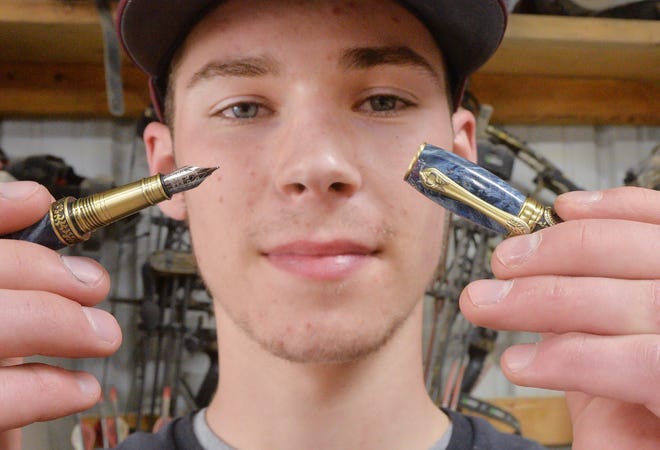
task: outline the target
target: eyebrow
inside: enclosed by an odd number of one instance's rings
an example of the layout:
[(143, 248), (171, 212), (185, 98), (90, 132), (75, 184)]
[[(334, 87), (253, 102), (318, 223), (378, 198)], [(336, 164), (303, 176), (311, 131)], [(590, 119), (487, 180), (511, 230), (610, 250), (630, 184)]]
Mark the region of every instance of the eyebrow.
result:
[(191, 88), (202, 81), (218, 77), (259, 77), (267, 75), (277, 75), (280, 71), (280, 67), (277, 61), (272, 58), (265, 56), (259, 56), (257, 57), (242, 57), (233, 59), (218, 61), (212, 61), (208, 63), (199, 70), (195, 72), (186, 85), (187, 88)]
[(407, 46), (379, 46), (377, 47), (356, 47), (345, 50), (340, 58), (340, 65), (347, 69), (368, 69), (383, 65), (406, 66), (410, 66), (422, 69), (430, 75), (440, 84), (442, 84), (442, 78), (427, 59)]
[[(379, 46), (377, 47), (356, 47), (345, 50), (340, 57), (339, 62), (340, 67), (347, 69), (369, 69), (383, 65), (408, 66), (419, 68), (428, 73), (438, 84), (442, 85), (442, 78), (426, 58), (406, 46)], [(193, 74), (186, 87), (191, 88), (202, 81), (218, 77), (259, 77), (267, 75), (278, 75), (280, 71), (280, 65), (274, 58), (267, 56), (259, 56), (255, 57), (242, 57), (226, 60), (209, 62)]]

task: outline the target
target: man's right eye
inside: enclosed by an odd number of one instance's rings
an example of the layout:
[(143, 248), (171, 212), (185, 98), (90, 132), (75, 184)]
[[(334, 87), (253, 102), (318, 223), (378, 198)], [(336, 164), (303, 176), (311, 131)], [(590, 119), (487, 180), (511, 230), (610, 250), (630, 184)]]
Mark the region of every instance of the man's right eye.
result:
[(240, 121), (252, 120), (267, 117), (273, 114), (273, 110), (261, 102), (252, 100), (245, 100), (243, 101), (238, 101), (225, 106), (218, 106), (211, 114), (222, 119)]
[(220, 114), (225, 117), (231, 118), (242, 119), (251, 119), (259, 116), (261, 106), (256, 103), (243, 102), (236, 104), (232, 105), (220, 111)]

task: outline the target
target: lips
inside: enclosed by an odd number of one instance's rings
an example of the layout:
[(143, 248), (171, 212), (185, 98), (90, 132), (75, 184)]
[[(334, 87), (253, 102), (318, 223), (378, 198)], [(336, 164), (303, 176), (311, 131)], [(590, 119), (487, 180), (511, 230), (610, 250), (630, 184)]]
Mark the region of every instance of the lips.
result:
[(301, 277), (322, 281), (336, 281), (346, 278), (357, 271), (374, 258), (376, 250), (365, 245), (349, 240), (335, 240), (330, 242), (297, 241), (278, 246), (263, 253), (269, 262), (279, 269)]

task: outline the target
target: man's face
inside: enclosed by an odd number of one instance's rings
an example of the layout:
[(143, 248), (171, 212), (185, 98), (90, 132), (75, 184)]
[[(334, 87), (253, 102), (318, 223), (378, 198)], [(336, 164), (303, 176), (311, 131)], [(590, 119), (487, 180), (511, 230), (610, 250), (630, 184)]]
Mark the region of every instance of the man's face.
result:
[(175, 100), (174, 147), (178, 165), (220, 166), (219, 174), (185, 196), (185, 206), (200, 270), (219, 308), (217, 314), (225, 314), (260, 345), (275, 354), (296, 361), (319, 362), (348, 361), (379, 348), (407, 318), (421, 297), (439, 258), (443, 211), (402, 181), (407, 168), (420, 143), (429, 142), (451, 149), (471, 140), (471, 124), (454, 137), (445, 92), (441, 57), (428, 31), (403, 7), (383, 0), (352, 1), (234, 0), (223, 4), (197, 26), (186, 42), (174, 78)]

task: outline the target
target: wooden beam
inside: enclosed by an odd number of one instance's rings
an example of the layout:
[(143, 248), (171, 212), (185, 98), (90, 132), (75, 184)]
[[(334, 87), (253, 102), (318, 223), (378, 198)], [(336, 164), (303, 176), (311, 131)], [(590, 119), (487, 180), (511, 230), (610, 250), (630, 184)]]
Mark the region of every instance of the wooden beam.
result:
[[(2, 86), (0, 98), (0, 111), (2, 115), (16, 117), (50, 117), (54, 116), (85, 117), (98, 117), (109, 116), (105, 89), (104, 70), (102, 66), (77, 64), (12, 64), (0, 63), (0, 82)], [(147, 87), (147, 77), (134, 66), (125, 66), (122, 71), (124, 82), (125, 117), (139, 117), (150, 102)]]
[[(597, 124), (660, 125), (660, 114), (657, 105), (660, 92), (660, 27), (656, 21), (539, 16), (514, 14), (510, 16), (510, 23), (502, 45), (492, 60), (472, 78), (472, 89), (481, 102), (491, 104), (495, 109), (494, 121), (498, 123), (543, 124)], [(107, 115), (103, 69), (103, 45), (98, 15), (93, 0), (0, 0), (0, 115), (39, 116)], [(125, 57), (127, 117), (137, 115), (148, 102), (146, 78), (130, 65)]]
[(514, 14), (510, 16), (509, 26), (502, 44), (494, 56), (471, 80), (471, 89), (482, 103), (491, 104), (494, 108), (494, 121), (498, 123), (541, 124), (573, 124), (660, 125), (660, 111), (657, 106), (660, 92), (660, 27), (656, 21), (525, 15)]
[(547, 124), (560, 125), (564, 124), (619, 125), (660, 125), (660, 109), (657, 104), (660, 97), (660, 83), (652, 80), (635, 80), (561, 77), (479, 73), (471, 79), (470, 89), (481, 103), (490, 104), (494, 107), (493, 122), (504, 124)]
[(95, 4), (93, 0), (83, 1), (77, 0), (73, 1), (53, 0), (0, 0), (0, 22), (7, 23), (57, 24), (78, 26), (78, 25), (98, 23), (98, 16), (96, 10)]
[(502, 44), (492, 59), (481, 69), (482, 73), (556, 76), (567, 77), (660, 80), (660, 26), (657, 21), (528, 15), (510, 15), (510, 21)]
[(79, 64), (92, 63), (103, 64), (103, 43), (99, 25), (78, 25), (74, 27), (55, 24), (6, 24), (0, 24), (0, 61), (5, 62), (64, 63)]
[(93, 1), (31, 0), (0, 0), (0, 61), (11, 62), (103, 63), (103, 43), (98, 13)]

